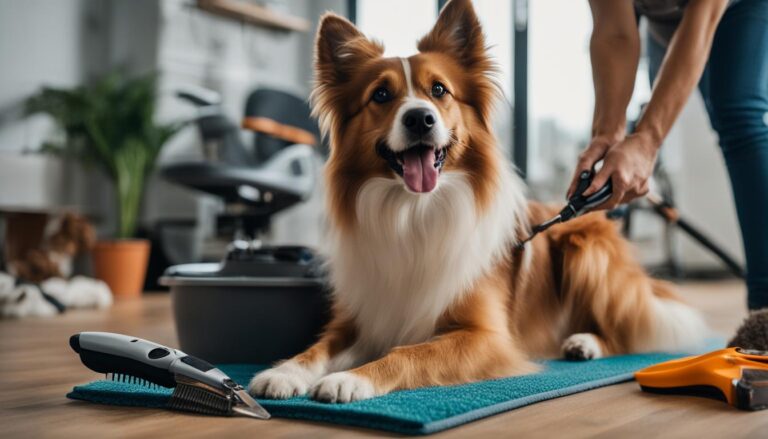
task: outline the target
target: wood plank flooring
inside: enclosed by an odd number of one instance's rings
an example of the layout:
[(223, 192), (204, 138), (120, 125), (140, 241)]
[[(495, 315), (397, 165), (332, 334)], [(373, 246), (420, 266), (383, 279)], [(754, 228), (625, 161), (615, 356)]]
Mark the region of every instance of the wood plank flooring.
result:
[[(176, 345), (169, 298), (166, 294), (147, 294), (142, 300), (118, 303), (108, 311), (76, 311), (52, 319), (0, 320), (0, 438), (22, 437), (27, 438), (41, 437), (84, 438), (120, 437), (131, 438), (169, 437), (347, 438), (389, 436), (380, 432), (301, 421), (277, 419), (261, 422), (248, 419), (197, 417), (168, 411), (104, 406), (67, 400), (64, 396), (74, 385), (98, 378), (83, 366), (67, 344), (70, 334), (85, 330), (122, 332), (170, 345)], [(703, 437), (734, 438), (741, 437), (768, 438), (768, 411), (750, 413), (738, 411), (718, 401), (692, 397), (651, 395), (641, 392), (635, 383), (625, 383), (536, 404), (479, 421), (432, 436), (436, 438), (478, 437), (575, 438), (589, 437), (608, 438)], [(706, 314), (712, 327), (725, 335), (730, 335), (740, 323), (745, 314), (743, 285), (733, 280), (682, 285), (683, 294)]]

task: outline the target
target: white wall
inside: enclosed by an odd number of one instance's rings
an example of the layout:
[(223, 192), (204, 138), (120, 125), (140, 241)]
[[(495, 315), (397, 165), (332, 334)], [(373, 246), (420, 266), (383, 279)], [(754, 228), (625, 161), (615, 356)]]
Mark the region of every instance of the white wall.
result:
[(109, 193), (103, 189), (103, 177), (84, 171), (81, 166), (50, 156), (19, 153), (36, 151), (42, 142), (55, 132), (53, 124), (45, 115), (23, 118), (23, 104), (27, 97), (36, 92), (44, 85), (70, 87), (78, 85), (88, 76), (104, 68), (108, 44), (103, 35), (106, 28), (105, 18), (108, 12), (108, 2), (93, 0), (28, 0), (22, 1), (0, 0), (0, 182), (0, 206), (29, 210), (49, 210), (58, 207), (76, 206), (82, 211), (98, 219), (103, 218), (103, 206), (110, 204)]
[(42, 117), (21, 121), (23, 101), (43, 85), (62, 86), (73, 86), (79, 84), (103, 59), (105, 44), (100, 35), (103, 22), (99, 18), (104, 16), (106, 3), (86, 0), (26, 0), (22, 1), (0, 0), (0, 152), (17, 151), (36, 148), (49, 132), (51, 124)]

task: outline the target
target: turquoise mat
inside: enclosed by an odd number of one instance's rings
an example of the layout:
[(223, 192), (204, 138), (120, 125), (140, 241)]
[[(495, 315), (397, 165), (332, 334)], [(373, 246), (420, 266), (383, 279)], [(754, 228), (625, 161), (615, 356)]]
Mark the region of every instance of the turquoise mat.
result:
[[(272, 400), (259, 400), (274, 417), (302, 419), (376, 429), (411, 435), (432, 433), (496, 414), (538, 402), (630, 380), (634, 372), (644, 367), (682, 356), (673, 354), (650, 353), (619, 356), (581, 362), (555, 360), (542, 362), (544, 368), (539, 373), (523, 376), (486, 381), (462, 385), (400, 391), (372, 399), (345, 404), (332, 404), (315, 402), (304, 396), (282, 401)], [(77, 386), (67, 396), (74, 399), (114, 405), (152, 407), (164, 407), (172, 391), (168, 389), (150, 390), (137, 385), (108, 381), (96, 381), (85, 385)], [(221, 365), (220, 368), (237, 382), (246, 385), (254, 373), (264, 367), (250, 365)]]

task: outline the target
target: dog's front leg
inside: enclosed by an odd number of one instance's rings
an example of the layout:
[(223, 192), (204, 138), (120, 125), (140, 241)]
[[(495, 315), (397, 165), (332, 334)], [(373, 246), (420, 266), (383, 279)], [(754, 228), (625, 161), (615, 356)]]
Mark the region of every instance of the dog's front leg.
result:
[(336, 355), (351, 345), (355, 338), (354, 326), (351, 320), (337, 316), (328, 325), (318, 341), (304, 352), (278, 364), (274, 367), (261, 372), (254, 376), (249, 385), (249, 393), (257, 396), (275, 399), (284, 399), (305, 394), (313, 384), (327, 373), (331, 359)]
[(393, 390), (418, 388), (418, 387), (455, 384), (514, 375), (533, 371), (535, 368), (525, 360), (522, 354), (517, 355), (512, 342), (508, 337), (482, 330), (462, 329), (445, 334), (430, 342), (396, 348), (380, 359), (348, 371), (333, 373), (321, 379), (310, 392), (314, 399), (329, 402), (348, 402), (385, 394)]
[(329, 402), (348, 402), (385, 394), (394, 390), (431, 386), (456, 384), (533, 372), (536, 368), (517, 347), (507, 328), (507, 313), (504, 299), (507, 289), (497, 288), (497, 283), (487, 282), (445, 315), (439, 327), (445, 328), (441, 334), (427, 342), (395, 348), (382, 358), (353, 369), (328, 375), (317, 382), (310, 392), (314, 399)]

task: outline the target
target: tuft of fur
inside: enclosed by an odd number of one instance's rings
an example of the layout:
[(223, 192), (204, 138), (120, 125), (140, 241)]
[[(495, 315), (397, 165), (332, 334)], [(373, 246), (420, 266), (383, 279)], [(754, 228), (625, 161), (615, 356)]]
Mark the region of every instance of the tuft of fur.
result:
[(768, 351), (768, 308), (763, 309), (751, 312), (743, 322), (732, 339), (728, 343), (728, 347), (738, 347), (757, 350)]

